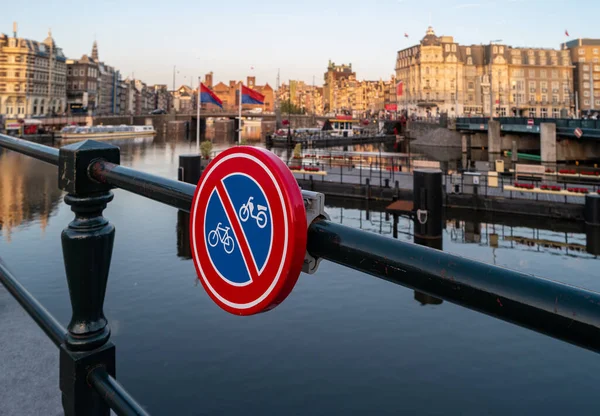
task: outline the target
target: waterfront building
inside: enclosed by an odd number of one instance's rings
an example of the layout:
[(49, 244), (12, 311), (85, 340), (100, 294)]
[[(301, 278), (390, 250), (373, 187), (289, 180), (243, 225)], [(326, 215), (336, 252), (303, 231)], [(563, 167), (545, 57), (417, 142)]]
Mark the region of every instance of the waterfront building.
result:
[(600, 39), (576, 39), (562, 44), (563, 49), (568, 49), (574, 66), (574, 88), (578, 97), (578, 106), (581, 113), (586, 114), (592, 110), (600, 111)]
[(158, 84), (153, 86), (149, 87), (154, 93), (154, 109), (158, 109), (168, 111), (170, 108), (170, 98), (171, 96), (169, 92), (166, 84)]
[(42, 42), (17, 37), (17, 28), (15, 23), (12, 36), (0, 33), (0, 113), (9, 118), (21, 118), (54, 114), (60, 114), (65, 111), (67, 98), (66, 90), (67, 72), (66, 58), (61, 48), (57, 46), (49, 31), (47, 38)]
[(340, 83), (345, 80), (347, 80), (352, 77), (356, 78), (356, 73), (352, 71), (352, 64), (344, 65), (346, 64), (337, 65), (329, 59), (327, 70), (324, 75), (323, 96), (324, 113), (335, 113), (337, 108), (341, 108), (339, 103), (344, 100), (338, 98), (336, 93)]
[(290, 102), (295, 106), (307, 114), (323, 115), (323, 87), (319, 87), (312, 85), (307, 85), (304, 81), (290, 80), (288, 84), (282, 84), (278, 90), (277, 95), (280, 103), (286, 102)]
[(574, 111), (573, 88), (573, 69), (568, 51), (536, 48), (517, 48), (500, 44), (460, 46), (451, 36), (436, 36), (433, 28), (429, 27), (424, 38), (418, 44), (396, 52), (396, 81), (403, 81), (403, 94), (397, 97), (398, 108), (420, 116), (433, 116), (444, 112), (452, 116), (467, 115), (490, 115), (491, 110), (495, 116), (555, 117), (566, 116)]
[(193, 104), (196, 100), (193, 100), (194, 90), (186, 85), (181, 85), (177, 90), (173, 92), (172, 97), (174, 110), (178, 113), (192, 113), (194, 108)]
[(69, 59), (66, 61), (67, 67), (67, 82), (66, 86), (67, 92), (67, 112), (71, 114), (86, 114), (89, 112), (94, 112), (97, 107), (98, 79), (99, 75), (98, 63), (86, 55), (83, 55), (79, 60)]

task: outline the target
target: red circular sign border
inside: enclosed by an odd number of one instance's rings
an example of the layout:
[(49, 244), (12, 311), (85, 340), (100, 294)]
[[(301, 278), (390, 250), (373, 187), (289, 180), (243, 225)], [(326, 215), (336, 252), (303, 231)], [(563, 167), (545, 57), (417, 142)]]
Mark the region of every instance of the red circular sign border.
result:
[[(304, 204), (300, 189), (293, 175), (281, 159), (267, 150), (248, 146), (238, 146), (226, 150), (219, 154), (206, 168), (196, 188), (191, 207), (190, 234), (190, 242), (192, 250), (192, 256), (198, 277), (204, 288), (213, 301), (223, 309), (235, 315), (251, 315), (272, 309), (282, 302), (289, 294), (295, 285), (301, 271), (306, 250), (307, 228)], [(224, 159), (230, 160), (238, 157), (248, 160), (254, 158), (263, 164), (265, 169), (272, 173), (272, 178), (280, 189), (288, 225), (288, 248), (284, 258), (279, 258), (283, 263), (279, 276), (270, 276), (270, 284), (277, 278), (277, 283), (264, 298), (253, 305), (248, 307), (238, 307), (227, 304), (226, 294), (215, 292), (210, 285), (215, 276), (210, 276), (211, 272), (216, 273), (211, 265), (203, 236), (204, 230), (204, 217), (208, 199), (204, 199), (204, 206), (200, 203), (201, 197), (206, 194), (211, 195), (217, 183), (227, 176), (215, 177), (215, 173)], [(274, 260), (272, 251), (261, 276), (264, 277), (268, 267)], [(265, 184), (261, 184), (267, 198), (270, 202), (274, 199), (265, 188)], [(229, 171), (229, 174), (236, 173), (242, 173), (254, 178), (251, 172)], [(277, 230), (273, 229), (273, 247), (275, 244), (275, 237)], [(218, 277), (217, 283), (224, 283), (222, 278)], [(209, 265), (204, 268), (200, 266), (205, 262)], [(199, 238), (196, 246), (197, 233)], [(219, 296), (224, 297), (224, 302)]]

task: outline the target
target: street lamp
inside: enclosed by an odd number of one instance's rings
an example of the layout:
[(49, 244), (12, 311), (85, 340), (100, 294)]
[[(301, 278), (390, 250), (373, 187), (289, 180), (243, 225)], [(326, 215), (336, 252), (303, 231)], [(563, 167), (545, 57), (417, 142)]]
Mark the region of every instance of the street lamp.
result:
[(501, 38), (498, 40), (490, 40), (489, 64), (489, 77), (490, 99), (490, 120), (493, 120), (494, 116), (493, 117), (494, 109), (493, 91), (492, 76), (492, 69), (493, 57), (492, 44), (502, 42)]

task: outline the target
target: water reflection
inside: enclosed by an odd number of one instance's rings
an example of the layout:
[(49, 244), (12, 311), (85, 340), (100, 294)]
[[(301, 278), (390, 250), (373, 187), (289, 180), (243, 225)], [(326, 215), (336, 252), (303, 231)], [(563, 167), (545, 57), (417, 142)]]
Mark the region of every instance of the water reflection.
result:
[(0, 149), (0, 233), (7, 241), (11, 241), (11, 235), (14, 228), (34, 222), (39, 222), (40, 228), (43, 235), (49, 219), (53, 215), (57, 205), (61, 201), (62, 192), (58, 187), (58, 177), (56, 167), (10, 151)]

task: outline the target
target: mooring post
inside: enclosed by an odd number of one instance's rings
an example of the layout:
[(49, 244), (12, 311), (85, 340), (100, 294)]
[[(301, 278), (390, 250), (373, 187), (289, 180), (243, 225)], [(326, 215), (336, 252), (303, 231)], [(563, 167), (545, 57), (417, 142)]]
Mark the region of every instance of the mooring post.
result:
[[(178, 180), (195, 185), (199, 182), (203, 169), (201, 156), (196, 154), (188, 154), (186, 155), (180, 155), (179, 157)], [(176, 226), (177, 234), (177, 253), (178, 257), (188, 259), (192, 258), (189, 234), (190, 213), (180, 210), (177, 212), (177, 222)]]
[[(443, 251), (443, 241), (442, 237), (443, 221), (443, 205), (442, 174), (441, 170), (425, 169), (414, 170), (413, 183), (414, 223), (414, 243)], [(414, 299), (423, 305), (428, 304), (441, 304), (443, 300), (418, 291), (414, 291)]]
[(414, 169), (413, 182), (414, 225), (414, 233), (415, 243), (442, 250), (442, 228), (443, 206), (442, 174), (441, 170), (427, 169)]
[(178, 180), (188, 183), (194, 184), (198, 183), (202, 173), (201, 156), (196, 154), (190, 154), (186, 155), (180, 155), (179, 157)]
[(109, 375), (115, 377), (115, 346), (109, 342), (110, 330), (103, 312), (103, 308), (116, 228), (101, 214), (113, 197), (110, 185), (92, 180), (88, 174), (88, 168), (93, 161), (100, 159), (116, 164), (120, 164), (120, 151), (118, 147), (108, 144), (87, 140), (59, 149), (59, 187), (68, 194), (63, 198), (75, 214), (75, 218), (63, 231), (61, 237), (65, 268), (72, 310), (72, 315), (66, 339), (60, 348), (60, 387), (64, 412), (66, 416), (90, 415), (95, 416), (108, 416), (111, 410), (91, 387), (87, 378), (92, 369), (103, 367)]

